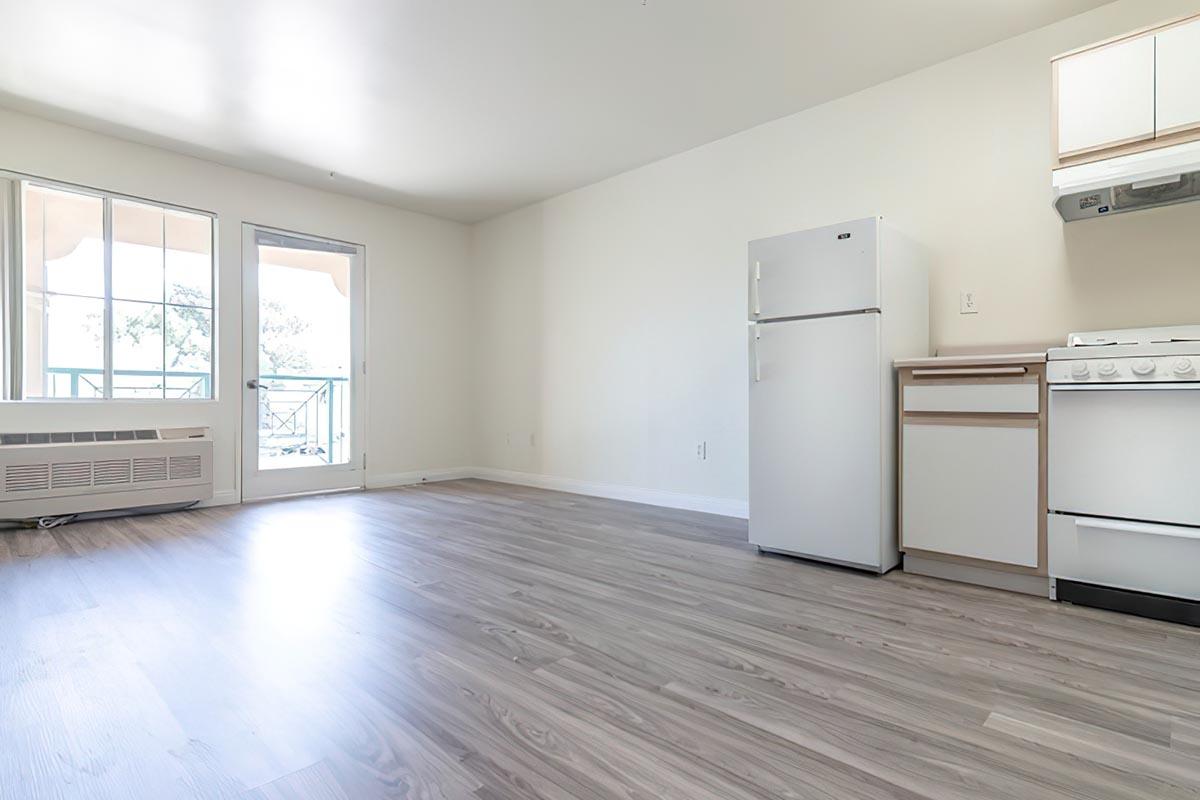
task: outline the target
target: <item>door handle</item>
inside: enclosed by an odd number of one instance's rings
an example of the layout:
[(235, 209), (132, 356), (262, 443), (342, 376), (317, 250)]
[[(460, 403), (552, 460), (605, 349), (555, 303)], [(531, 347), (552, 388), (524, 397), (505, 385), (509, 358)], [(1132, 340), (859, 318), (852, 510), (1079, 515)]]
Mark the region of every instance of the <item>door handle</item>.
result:
[(248, 389), (255, 390), (262, 388), (260, 383), (258, 379), (251, 379), (246, 381), (246, 386)]
[(753, 378), (754, 382), (761, 382), (761, 366), (759, 358), (758, 347), (757, 343), (760, 338), (760, 332), (756, 325), (755, 327), (751, 341), (752, 358)]
[(753, 305), (753, 313), (756, 317), (761, 315), (760, 296), (761, 266), (761, 262), (756, 260), (755, 263), (754, 276), (752, 285)]

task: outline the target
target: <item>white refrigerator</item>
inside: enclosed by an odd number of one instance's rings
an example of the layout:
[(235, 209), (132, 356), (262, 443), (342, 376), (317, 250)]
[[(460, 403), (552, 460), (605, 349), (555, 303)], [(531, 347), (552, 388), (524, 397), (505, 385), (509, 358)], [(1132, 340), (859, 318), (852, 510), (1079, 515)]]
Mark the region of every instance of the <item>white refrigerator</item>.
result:
[(749, 537), (759, 549), (883, 573), (898, 565), (896, 489), (897, 409), (893, 360), (928, 355), (928, 277), (919, 249), (876, 216), (832, 226), (754, 241), (749, 244), (750, 438)]

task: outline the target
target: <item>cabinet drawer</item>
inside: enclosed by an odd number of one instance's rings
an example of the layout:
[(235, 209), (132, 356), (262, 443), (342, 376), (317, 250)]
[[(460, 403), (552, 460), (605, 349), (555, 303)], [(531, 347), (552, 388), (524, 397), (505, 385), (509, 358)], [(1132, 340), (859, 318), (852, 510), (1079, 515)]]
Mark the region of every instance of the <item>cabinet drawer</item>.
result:
[(990, 413), (1028, 413), (1035, 414), (1039, 412), (1039, 384), (1032, 383), (962, 383), (915, 385), (905, 385), (903, 392), (903, 408), (905, 412)]
[(1049, 568), (1050, 576), (1110, 587), (1200, 601), (1200, 583), (1196, 579), (1195, 565), (1200, 562), (1200, 532), (1191, 527), (1161, 525), (1053, 514), (1048, 519)]
[(903, 549), (912, 549), (1034, 568), (1039, 567), (1039, 431), (1035, 424), (1028, 427), (908, 423), (903, 426), (902, 523)]

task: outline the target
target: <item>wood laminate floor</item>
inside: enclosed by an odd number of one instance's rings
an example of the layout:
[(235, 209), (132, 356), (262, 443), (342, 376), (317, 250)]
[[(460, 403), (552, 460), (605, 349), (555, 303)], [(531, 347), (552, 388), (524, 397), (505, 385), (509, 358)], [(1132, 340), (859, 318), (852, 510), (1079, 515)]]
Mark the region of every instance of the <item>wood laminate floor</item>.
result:
[(0, 798), (464, 798), (813, 799), (1200, 798), (1200, 631), (896, 573), (882, 579), (754, 553), (741, 521), (476, 481), (69, 525), (52, 532), (0, 533)]

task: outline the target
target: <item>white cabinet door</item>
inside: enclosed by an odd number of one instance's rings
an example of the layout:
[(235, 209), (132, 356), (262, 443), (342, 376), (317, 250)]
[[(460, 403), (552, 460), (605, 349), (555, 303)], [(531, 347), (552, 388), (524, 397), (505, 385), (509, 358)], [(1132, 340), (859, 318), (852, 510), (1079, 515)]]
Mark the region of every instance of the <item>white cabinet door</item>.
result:
[(861, 314), (794, 321), (757, 324), (751, 331), (749, 539), (759, 547), (875, 569), (881, 568), (882, 480), (883, 467), (881, 371), (879, 364), (879, 314)]
[(1200, 126), (1200, 20), (1169, 29), (1156, 36), (1156, 134), (1161, 136)]
[(902, 531), (904, 549), (913, 549), (1036, 568), (1039, 560), (1038, 536), (1040, 511), (1038, 502), (1039, 456), (1038, 428), (1034, 427), (988, 427), (976, 424), (962, 425), (940, 423), (905, 423), (903, 432)]
[(1057, 62), (1058, 120), (1058, 155), (1062, 157), (1153, 138), (1155, 129), (1155, 37), (1145, 36), (1071, 56)]

